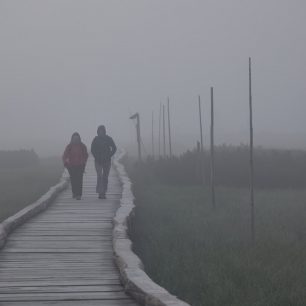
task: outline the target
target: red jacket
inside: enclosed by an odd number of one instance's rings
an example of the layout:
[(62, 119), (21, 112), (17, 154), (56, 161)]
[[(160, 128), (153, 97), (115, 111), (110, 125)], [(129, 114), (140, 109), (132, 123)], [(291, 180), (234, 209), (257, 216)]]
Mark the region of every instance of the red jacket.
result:
[(62, 157), (65, 167), (74, 166), (85, 166), (87, 161), (88, 157), (87, 147), (82, 143), (70, 143), (66, 148)]

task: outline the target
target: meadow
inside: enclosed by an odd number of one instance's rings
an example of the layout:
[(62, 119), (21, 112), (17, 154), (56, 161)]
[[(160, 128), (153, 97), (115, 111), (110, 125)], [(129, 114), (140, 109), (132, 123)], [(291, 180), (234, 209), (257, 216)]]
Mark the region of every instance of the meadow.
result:
[[(178, 182), (179, 174), (175, 175), (175, 180), (161, 176), (157, 166), (152, 170), (152, 160), (139, 165), (125, 161), (130, 175), (133, 181), (136, 198), (136, 213), (130, 228), (130, 233), (134, 246), (134, 250), (140, 257), (144, 263), (146, 271), (156, 282), (192, 305), (198, 306), (207, 305), (211, 306), (228, 305), (273, 306), (306, 305), (306, 191), (298, 180), (301, 175), (297, 173), (295, 188), (285, 185), (286, 180), (278, 175), (277, 180), (283, 188), (257, 188), (255, 193), (256, 239), (255, 244), (251, 244), (249, 192), (245, 186), (229, 186), (219, 183), (216, 190), (217, 198), (217, 206), (215, 210), (211, 207), (209, 186), (202, 186), (196, 183), (188, 184)], [(164, 160), (153, 163), (168, 163)], [(284, 166), (281, 172), (290, 167)], [(240, 181), (234, 177), (233, 182)]]
[[(0, 166), (0, 222), (33, 202), (46, 192), (53, 185), (57, 183), (63, 171), (62, 163), (60, 158), (39, 158), (35, 159), (32, 155), (30, 158), (24, 158), (25, 154), (14, 154), (17, 156), (13, 156), (14, 163), (2, 154), (0, 154), (1, 159)], [(21, 162), (21, 161), (23, 157), (25, 161)], [(12, 154), (10, 156), (11, 159)]]

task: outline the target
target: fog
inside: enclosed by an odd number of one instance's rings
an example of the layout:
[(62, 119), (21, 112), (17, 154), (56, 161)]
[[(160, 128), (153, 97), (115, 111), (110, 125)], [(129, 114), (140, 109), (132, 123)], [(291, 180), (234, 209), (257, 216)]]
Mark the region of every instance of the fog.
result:
[(209, 111), (209, 86), (215, 87), (216, 143), (246, 143), (248, 139), (248, 57), (252, 56), (255, 144), (270, 147), (305, 148), (306, 140), (306, 65), (305, 54), (306, 2), (302, 0), (225, 0), (221, 1), (187, 0), (119, 0), (0, 0), (0, 149), (34, 148), (38, 153), (46, 155), (61, 154), (73, 131), (79, 131), (85, 142), (89, 146), (99, 124), (105, 124), (109, 133), (120, 146), (129, 146), (136, 143), (134, 126), (128, 116), (139, 111), (141, 118), (142, 136), (146, 151), (150, 153), (151, 114), (154, 110), (156, 119), (160, 103), (170, 98), (174, 151), (179, 152), (195, 145), (199, 137), (197, 106), (197, 95), (201, 95), (203, 103), (205, 145), (208, 145)]

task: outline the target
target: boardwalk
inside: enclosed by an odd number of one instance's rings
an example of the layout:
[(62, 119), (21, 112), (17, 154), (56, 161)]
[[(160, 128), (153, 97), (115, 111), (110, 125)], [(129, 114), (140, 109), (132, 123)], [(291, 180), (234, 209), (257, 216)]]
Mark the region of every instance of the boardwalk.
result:
[(5, 248), (0, 251), (0, 306), (52, 305), (59, 306), (86, 305), (90, 306), (99, 305), (112, 306), (123, 305), (136, 306), (137, 304), (129, 297), (125, 293), (120, 283), (118, 272), (113, 262), (112, 239), (112, 219), (118, 207), (121, 194), (121, 189), (118, 178), (114, 170), (111, 170), (108, 200), (98, 200), (95, 191), (95, 183), (96, 179), (92, 160), (89, 160), (84, 179), (84, 193), (82, 201), (72, 200), (70, 190), (64, 191), (50, 208), (17, 229), (9, 238)]

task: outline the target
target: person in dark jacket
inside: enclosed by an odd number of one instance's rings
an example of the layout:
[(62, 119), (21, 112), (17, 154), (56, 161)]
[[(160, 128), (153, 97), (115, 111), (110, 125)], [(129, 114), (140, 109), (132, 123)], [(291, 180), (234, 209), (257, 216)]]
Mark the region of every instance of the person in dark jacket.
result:
[(91, 147), (91, 151), (93, 156), (95, 160), (95, 166), (97, 174), (97, 182), (96, 191), (99, 195), (99, 199), (106, 199), (106, 193), (108, 185), (108, 178), (111, 166), (111, 158), (115, 153), (117, 149), (115, 144), (112, 138), (106, 134), (105, 126), (102, 125), (98, 127), (97, 132), (98, 135), (93, 139)]
[(71, 138), (71, 142), (67, 146), (62, 157), (64, 165), (67, 169), (69, 173), (70, 177), (72, 190), (73, 198), (80, 200), (82, 195), (83, 179), (83, 175), (88, 157), (87, 147), (82, 142), (79, 133), (74, 133)]

